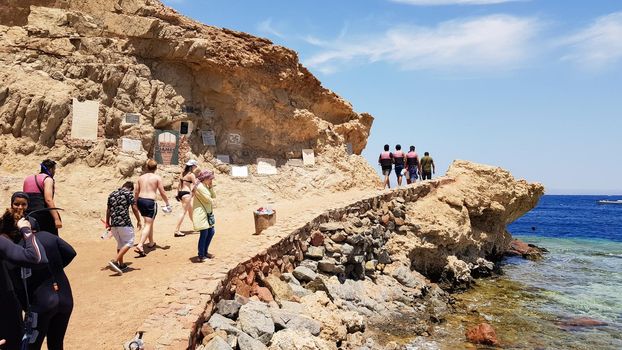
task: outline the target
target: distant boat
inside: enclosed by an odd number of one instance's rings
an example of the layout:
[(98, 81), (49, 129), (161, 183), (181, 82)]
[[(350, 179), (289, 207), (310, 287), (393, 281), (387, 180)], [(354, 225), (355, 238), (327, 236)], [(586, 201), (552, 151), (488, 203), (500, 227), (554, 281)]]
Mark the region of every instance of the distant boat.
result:
[(598, 203), (601, 204), (622, 204), (622, 200), (599, 200)]

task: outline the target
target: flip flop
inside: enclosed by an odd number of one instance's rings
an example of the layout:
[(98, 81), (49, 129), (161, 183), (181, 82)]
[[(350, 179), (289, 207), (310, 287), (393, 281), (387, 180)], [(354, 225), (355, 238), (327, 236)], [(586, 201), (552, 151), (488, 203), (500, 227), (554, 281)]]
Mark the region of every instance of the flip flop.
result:
[(176, 231), (174, 234), (174, 237), (181, 237), (185, 236), (185, 233), (184, 233), (180, 231)]
[(137, 247), (134, 249), (134, 253), (135, 252), (141, 257), (146, 257), (146, 252), (145, 254), (144, 250), (140, 249)]

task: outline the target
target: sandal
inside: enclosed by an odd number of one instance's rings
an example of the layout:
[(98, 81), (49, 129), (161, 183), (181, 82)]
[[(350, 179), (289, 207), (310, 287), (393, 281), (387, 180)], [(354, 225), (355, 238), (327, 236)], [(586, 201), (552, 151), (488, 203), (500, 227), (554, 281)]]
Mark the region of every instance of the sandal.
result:
[(146, 254), (143, 249), (141, 249), (137, 247), (134, 249), (134, 253), (135, 252), (141, 257), (146, 257)]
[(181, 237), (185, 236), (185, 233), (184, 233), (180, 231), (176, 231), (174, 234), (174, 237)]
[(155, 242), (154, 242), (150, 244), (145, 245), (147, 246), (147, 247), (151, 249), (156, 247), (157, 243)]

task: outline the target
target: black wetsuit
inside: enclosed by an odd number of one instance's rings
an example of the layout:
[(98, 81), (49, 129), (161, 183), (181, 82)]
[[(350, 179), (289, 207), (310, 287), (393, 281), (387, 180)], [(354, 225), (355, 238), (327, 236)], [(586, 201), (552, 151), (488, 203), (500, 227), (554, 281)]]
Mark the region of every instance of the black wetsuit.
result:
[(6, 237), (0, 235), (0, 339), (5, 339), (7, 343), (4, 345), (0, 345), (0, 349), (13, 350), (19, 349), (23, 332), (23, 326), (21, 310), (21, 306), (15, 294), (13, 282), (9, 276), (8, 268), (11, 264), (30, 265), (39, 263), (44, 265), (47, 261), (46, 254), (40, 243), (33, 235), (29, 238), (21, 245), (16, 244)]
[[(27, 279), (29, 299), (32, 311), (38, 313), (38, 323), (36, 328), (39, 332), (36, 342), (29, 346), (29, 350), (40, 349), (45, 338), (47, 335), (47, 346), (49, 350), (59, 350), (63, 349), (64, 338), (73, 307), (73, 299), (71, 287), (68, 279), (64, 272), (64, 267), (68, 265), (76, 255), (75, 250), (61, 238), (46, 231), (36, 232), (36, 237), (47, 253), (48, 263), (47, 267), (32, 269), (32, 276)], [(12, 271), (12, 276), (15, 284), (18, 297), (22, 305), (26, 306), (25, 292), (22, 284), (18, 287), (16, 281), (19, 277), (19, 269)]]

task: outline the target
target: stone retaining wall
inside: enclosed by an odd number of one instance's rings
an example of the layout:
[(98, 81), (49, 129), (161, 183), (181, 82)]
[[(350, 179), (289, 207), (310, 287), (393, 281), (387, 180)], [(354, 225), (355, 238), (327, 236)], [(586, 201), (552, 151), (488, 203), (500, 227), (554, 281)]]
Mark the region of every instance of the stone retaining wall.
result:
[[(401, 198), (408, 202), (421, 198), (443, 185), (454, 182), (452, 178), (442, 178), (397, 189), (355, 202), (347, 206), (330, 210), (291, 230), (286, 223), (272, 227), (264, 231), (263, 236), (257, 236), (258, 240), (265, 239), (266, 247), (258, 253), (247, 256), (240, 256), (238, 262), (215, 271), (200, 265), (171, 284), (167, 290), (164, 303), (157, 307), (140, 328), (147, 332), (145, 339), (155, 349), (194, 349), (202, 336), (200, 332), (201, 327), (214, 311), (215, 305), (222, 299), (231, 299), (235, 293), (245, 296), (262, 292), (257, 283), (260, 276), (265, 276), (275, 271), (283, 273), (291, 272), (303, 259), (308, 247), (306, 242), (315, 233), (320, 231), (320, 226), (329, 222), (345, 220), (349, 214), (363, 215), (370, 210), (380, 209), (385, 204), (396, 198)], [(386, 225), (393, 225), (389, 217), (378, 218)]]

